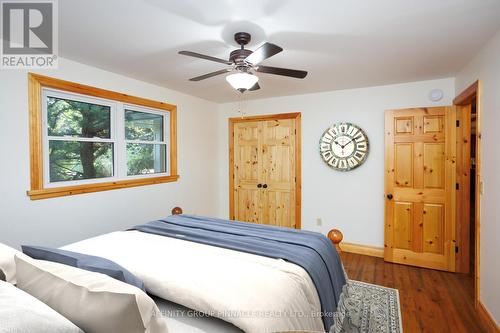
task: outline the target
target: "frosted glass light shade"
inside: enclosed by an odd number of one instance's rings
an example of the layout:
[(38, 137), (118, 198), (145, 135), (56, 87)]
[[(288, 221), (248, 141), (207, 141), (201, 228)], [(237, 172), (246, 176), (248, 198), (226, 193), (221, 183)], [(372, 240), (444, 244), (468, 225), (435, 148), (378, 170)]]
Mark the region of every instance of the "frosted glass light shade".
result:
[(236, 73), (226, 76), (226, 78), (227, 82), (235, 89), (239, 90), (242, 89), (246, 90), (249, 89), (255, 85), (258, 81), (259, 80), (257, 76), (247, 73)]

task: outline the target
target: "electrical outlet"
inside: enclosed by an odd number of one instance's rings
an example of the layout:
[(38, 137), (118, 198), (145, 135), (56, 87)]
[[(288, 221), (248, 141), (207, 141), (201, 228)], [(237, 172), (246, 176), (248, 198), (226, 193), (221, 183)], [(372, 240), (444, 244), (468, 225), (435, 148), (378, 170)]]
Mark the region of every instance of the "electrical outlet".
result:
[(480, 181), (480, 189), (479, 189), (480, 191), (480, 195), (484, 195), (484, 182), (482, 181)]
[(321, 226), (322, 224), (322, 219), (321, 218), (317, 218), (316, 220), (316, 224), (317, 226)]

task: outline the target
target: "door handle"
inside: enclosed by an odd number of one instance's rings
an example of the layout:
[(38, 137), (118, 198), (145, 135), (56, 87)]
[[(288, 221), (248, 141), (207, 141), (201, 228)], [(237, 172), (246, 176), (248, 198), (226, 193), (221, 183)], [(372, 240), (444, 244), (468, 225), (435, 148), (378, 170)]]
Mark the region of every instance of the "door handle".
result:
[(265, 184), (264, 183), (263, 188), (267, 188), (268, 186), (269, 185)]
[(259, 188), (263, 187), (261, 186), (263, 185), (259, 183), (257, 186)]
[(388, 194), (387, 195), (387, 199), (392, 200), (393, 199), (393, 195), (390, 193)]

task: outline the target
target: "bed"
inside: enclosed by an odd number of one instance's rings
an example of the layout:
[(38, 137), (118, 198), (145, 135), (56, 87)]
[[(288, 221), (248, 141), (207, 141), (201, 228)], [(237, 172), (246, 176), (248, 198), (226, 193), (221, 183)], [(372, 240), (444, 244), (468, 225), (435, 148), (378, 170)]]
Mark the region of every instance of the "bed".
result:
[[(231, 237), (241, 237), (232, 225), (247, 226), (237, 223), (231, 224), (229, 231), (224, 231), (224, 237), (230, 237), (219, 244), (220, 234), (214, 234), (214, 230), (204, 230), (206, 225), (225, 226), (227, 221), (183, 215), (174, 215), (165, 219), (138, 226), (126, 231), (112, 232), (65, 246), (61, 249), (102, 257), (116, 262), (144, 281), (147, 292), (153, 296), (173, 332), (274, 332), (296, 330), (319, 332), (338, 329), (345, 315), (339, 305), (343, 299), (342, 289), (345, 279), (342, 267), (336, 267), (334, 280), (338, 281), (335, 293), (339, 293), (333, 305), (327, 306), (325, 296), (317, 290), (325, 290), (324, 278), (318, 277), (317, 267), (303, 267), (293, 261), (301, 261), (296, 258), (283, 259), (280, 255), (273, 255), (272, 250), (260, 248), (261, 236), (246, 237), (252, 242), (258, 241), (257, 250), (241, 248), (239, 238), (233, 243)], [(183, 225), (195, 222), (185, 233), (177, 224)], [(330, 248), (335, 249), (325, 236)], [(202, 238), (197, 238), (201, 228)], [(286, 250), (291, 244), (284, 244)], [(298, 231), (297, 235), (307, 233)], [(324, 311), (333, 307), (333, 311)], [(275, 240), (264, 240), (271, 243)], [(324, 313), (331, 318), (325, 318)]]

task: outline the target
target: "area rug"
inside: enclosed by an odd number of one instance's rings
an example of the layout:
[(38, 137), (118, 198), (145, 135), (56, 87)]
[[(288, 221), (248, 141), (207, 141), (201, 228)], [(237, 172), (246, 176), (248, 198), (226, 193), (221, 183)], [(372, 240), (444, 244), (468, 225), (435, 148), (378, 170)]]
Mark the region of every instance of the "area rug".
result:
[(400, 308), (398, 289), (388, 288), (381, 286), (353, 280), (348, 280), (346, 296), (343, 301), (347, 314), (343, 321), (342, 329), (337, 332), (346, 333), (403, 333)]

